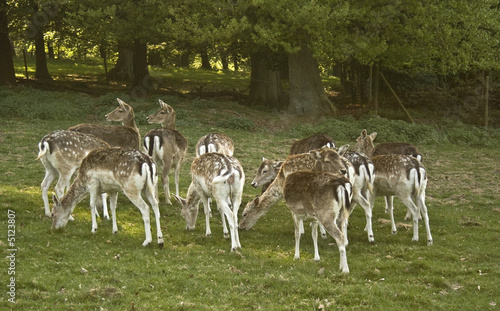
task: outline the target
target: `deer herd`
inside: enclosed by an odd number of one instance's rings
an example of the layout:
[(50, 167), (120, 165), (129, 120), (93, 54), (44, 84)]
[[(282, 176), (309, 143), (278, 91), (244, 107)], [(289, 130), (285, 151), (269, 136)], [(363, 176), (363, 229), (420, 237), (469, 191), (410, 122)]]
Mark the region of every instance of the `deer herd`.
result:
[[(238, 222), (238, 214), (242, 199), (245, 175), (242, 165), (234, 155), (234, 144), (230, 137), (221, 133), (210, 133), (200, 138), (195, 147), (195, 157), (191, 165), (191, 183), (184, 199), (179, 194), (179, 178), (181, 165), (187, 155), (188, 141), (175, 127), (175, 110), (159, 99), (161, 109), (146, 118), (148, 123), (161, 125), (145, 134), (141, 152), (141, 138), (132, 107), (118, 98), (118, 107), (104, 117), (109, 121), (122, 122), (121, 126), (112, 125), (80, 124), (65, 130), (58, 130), (43, 137), (39, 144), (38, 158), (45, 168), (45, 176), (41, 184), (42, 196), (46, 216), (52, 217), (52, 229), (65, 227), (75, 206), (89, 194), (93, 234), (97, 231), (98, 210), (102, 207), (103, 217), (109, 219), (106, 200), (109, 195), (113, 234), (117, 233), (116, 210), (118, 192), (122, 192), (140, 211), (144, 222), (145, 236), (143, 247), (152, 242), (150, 223), (150, 205), (154, 212), (159, 246), (164, 244), (160, 221), (158, 182), (157, 174), (161, 176), (166, 203), (171, 204), (169, 173), (173, 168), (175, 179), (175, 200), (182, 206), (181, 215), (185, 218), (187, 231), (195, 228), (199, 203), (203, 204), (206, 224), (206, 235), (210, 236), (211, 203), (213, 199), (222, 218), (223, 236), (231, 239), (231, 251), (241, 248), (238, 229), (248, 230), (275, 204), (283, 198), (292, 214), (295, 226), (295, 260), (300, 258), (299, 245), (304, 229), (303, 221), (311, 221), (315, 261), (320, 260), (317, 243), (318, 227), (324, 239), (329, 234), (334, 238), (340, 252), (340, 269), (344, 274), (349, 272), (346, 253), (348, 219), (357, 203), (365, 212), (368, 241), (373, 244), (372, 212), (376, 197), (385, 196), (386, 211), (390, 216), (392, 234), (397, 233), (393, 212), (393, 196), (398, 197), (407, 208), (406, 218), (413, 220), (413, 241), (419, 241), (418, 225), (420, 218), (424, 221), (428, 246), (433, 244), (425, 199), (427, 173), (417, 148), (407, 143), (385, 143), (374, 145), (377, 133), (368, 134), (364, 129), (350, 151), (348, 145), (337, 147), (331, 137), (319, 134), (294, 142), (285, 161), (275, 161), (264, 158), (251, 185), (255, 188), (262, 187), (262, 193), (246, 204)], [(53, 210), (49, 207), (48, 190), (56, 177), (58, 177), (53, 196)], [(71, 185), (70, 181), (75, 172), (78, 172)]]

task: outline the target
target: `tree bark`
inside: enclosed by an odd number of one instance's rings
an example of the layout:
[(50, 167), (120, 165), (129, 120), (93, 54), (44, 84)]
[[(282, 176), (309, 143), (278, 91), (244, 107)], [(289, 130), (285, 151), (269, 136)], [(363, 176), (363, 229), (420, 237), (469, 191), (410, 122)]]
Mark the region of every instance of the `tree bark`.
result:
[(146, 87), (143, 85), (145, 80), (149, 75), (147, 63), (147, 43), (141, 43), (139, 40), (134, 41), (133, 60), (133, 66), (134, 82), (133, 87), (137, 87), (135, 86)]
[(109, 78), (114, 81), (126, 81), (130, 82), (134, 81), (133, 66), (133, 55), (132, 44), (120, 41), (118, 43), (118, 59), (114, 68), (109, 71)]
[(295, 54), (289, 55), (288, 59), (289, 71), (289, 97), (290, 95), (288, 110), (290, 113), (298, 115), (337, 115), (337, 109), (327, 96), (322, 83), (317, 62), (314, 58), (311, 49), (304, 45), (301, 50)]
[(270, 65), (267, 60), (267, 53), (256, 53), (251, 55), (251, 76), (249, 96), (249, 105), (256, 105), (265, 106), (274, 109), (283, 110), (285, 107), (284, 93), (281, 84), (280, 72), (277, 70), (272, 70)]
[(35, 36), (35, 52), (36, 64), (35, 79), (39, 81), (48, 81), (52, 80), (48, 70), (46, 57), (44, 37), (42, 28), (39, 28)]
[(15, 78), (15, 74), (12, 51), (11, 50), (11, 44), (9, 36), (7, 16), (7, 5), (6, 0), (0, 2), (0, 85), (12, 85), (16, 82)]

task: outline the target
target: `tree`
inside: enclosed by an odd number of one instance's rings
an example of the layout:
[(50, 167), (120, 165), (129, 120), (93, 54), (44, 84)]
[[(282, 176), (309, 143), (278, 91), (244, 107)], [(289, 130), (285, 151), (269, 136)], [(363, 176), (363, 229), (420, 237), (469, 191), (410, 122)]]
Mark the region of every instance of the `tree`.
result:
[(7, 15), (8, 8), (6, 0), (2, 0), (0, 3), (0, 85), (11, 85), (15, 84), (15, 74), (12, 51), (12, 47), (9, 36), (8, 24)]

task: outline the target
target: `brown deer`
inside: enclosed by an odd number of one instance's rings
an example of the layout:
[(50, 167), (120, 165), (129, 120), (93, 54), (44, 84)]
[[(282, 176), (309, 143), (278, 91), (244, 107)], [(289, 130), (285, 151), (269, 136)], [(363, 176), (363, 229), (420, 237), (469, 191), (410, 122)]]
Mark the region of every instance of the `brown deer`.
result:
[(231, 138), (225, 134), (221, 133), (209, 133), (199, 139), (195, 148), (196, 158), (205, 153), (212, 152), (222, 153), (221, 154), (232, 156), (234, 152), (234, 144)]
[(238, 211), (240, 206), (245, 177), (243, 169), (240, 163), (236, 158), (218, 153), (206, 153), (193, 160), (191, 167), (192, 181), (188, 189), (186, 200), (176, 195), (175, 198), (182, 206), (182, 210), (181, 214), (185, 218), (188, 230), (194, 230), (198, 212), (199, 201), (201, 200), (205, 207), (206, 235), (210, 236), (211, 234), (207, 204), (210, 197), (214, 198), (218, 209), (222, 217), (224, 238), (227, 238), (229, 233), (226, 226), (225, 216), (228, 222), (231, 240), (231, 251), (241, 248), (238, 231)]
[[(368, 135), (366, 129), (364, 129), (356, 140), (356, 144), (354, 145), (353, 150), (358, 152), (364, 154), (370, 158), (377, 155), (388, 154), (399, 154), (411, 156), (415, 157), (419, 162), (422, 162), (422, 155), (418, 151), (416, 147), (408, 143), (394, 142), (382, 143), (376, 146), (374, 145), (374, 141), (377, 136), (377, 132), (374, 132)], [(390, 204), (393, 205), (393, 196), (385, 197), (386, 206), (385, 210), (388, 214)], [(411, 219), (412, 215), (410, 210), (408, 208), (406, 215), (404, 219), (407, 220)]]
[(179, 178), (181, 165), (187, 152), (187, 140), (182, 134), (175, 129), (175, 112), (172, 107), (160, 100), (160, 110), (146, 118), (149, 123), (161, 124), (160, 128), (153, 129), (147, 132), (144, 138), (144, 145), (147, 152), (162, 169), (161, 181), (162, 180), (166, 203), (171, 205), (169, 185), (169, 173), (171, 168), (174, 167), (176, 195), (179, 195)]
[(74, 207), (89, 193), (92, 218), (92, 234), (97, 231), (95, 208), (97, 197), (104, 192), (109, 193), (111, 198), (110, 206), (113, 226), (112, 232), (117, 234), (118, 230), (116, 220), (116, 205), (118, 191), (122, 191), (141, 212), (144, 223), (146, 238), (142, 245), (146, 246), (152, 242), (150, 224), (149, 205), (143, 200), (142, 195), (146, 196), (154, 212), (156, 220), (158, 245), (162, 248), (164, 243), (160, 224), (160, 216), (156, 194), (156, 166), (151, 158), (144, 153), (137, 150), (126, 150), (118, 147), (94, 150), (82, 161), (78, 175), (66, 194), (60, 198), (54, 194), (53, 220), (52, 229), (58, 229), (66, 226), (70, 214)]
[(242, 215), (239, 226), (242, 229), (250, 230), (260, 217), (261, 217), (268, 211), (270, 207), (282, 199), (283, 195), (283, 187), (286, 176), (294, 172), (302, 170), (310, 170), (314, 167), (317, 158), (327, 159), (330, 163), (330, 171), (337, 173), (346, 174), (346, 167), (340, 156), (335, 150), (328, 148), (323, 148), (300, 154), (288, 156), (274, 180), (264, 193), (253, 200), (247, 203)]
[[(42, 196), (46, 216), (51, 217), (50, 207), (48, 197), (48, 191), (51, 184), (57, 176), (59, 177), (55, 187), (55, 192), (61, 198), (70, 185), (70, 181), (72, 176), (88, 153), (96, 149), (106, 148), (110, 146), (104, 141), (94, 136), (72, 131), (59, 130), (46, 135), (42, 139), (38, 145), (39, 151), (38, 158), (42, 163), (45, 169), (45, 176), (41, 184)], [(105, 218), (107, 215), (107, 210), (105, 210)]]
[(329, 136), (322, 134), (316, 134), (309, 137), (299, 140), (295, 141), (292, 145), (290, 151), (290, 155), (309, 152), (311, 150), (317, 149), (325, 147), (330, 148), (335, 148), (335, 143), (333, 139)]
[[(433, 242), (430, 230), (429, 223), (429, 219), (425, 202), (425, 193), (427, 182), (427, 174), (423, 165), (415, 157), (398, 154), (388, 154), (386, 155), (380, 155), (372, 157), (371, 160), (375, 167), (374, 194), (370, 199), (370, 203), (373, 208), (376, 196), (397, 196), (410, 211), (413, 219), (413, 241), (418, 241), (419, 238), (418, 231), (419, 213), (423, 218), (427, 235), (427, 244), (432, 246)], [(392, 203), (387, 207), (390, 215), (392, 233), (396, 235), (397, 231), (394, 220)]]
[(70, 131), (75, 131), (96, 136), (107, 142), (111, 147), (121, 147), (127, 149), (139, 149), (141, 138), (139, 130), (136, 125), (134, 112), (132, 107), (121, 100), (117, 98), (119, 104), (117, 108), (105, 116), (107, 121), (111, 121), (122, 122), (122, 126), (91, 124), (80, 124), (69, 128)]
[(320, 260), (317, 244), (317, 230), (318, 224), (322, 225), (326, 230), (335, 240), (338, 246), (340, 257), (340, 270), (344, 273), (349, 273), (346, 252), (347, 238), (344, 233), (339, 227), (347, 223), (350, 213), (351, 185), (347, 179), (340, 175), (322, 171), (298, 171), (287, 176), (284, 183), (283, 196), (293, 216), (295, 227), (295, 259), (300, 259), (300, 254), (299, 247), (301, 234), (300, 229), (300, 223), (304, 220), (313, 220), (313, 230), (312, 234), (314, 245), (314, 261)]

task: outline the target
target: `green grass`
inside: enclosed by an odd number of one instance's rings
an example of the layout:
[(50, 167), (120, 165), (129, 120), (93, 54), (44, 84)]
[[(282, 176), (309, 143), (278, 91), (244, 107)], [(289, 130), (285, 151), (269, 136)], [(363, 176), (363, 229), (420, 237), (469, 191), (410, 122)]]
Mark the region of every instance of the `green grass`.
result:
[[(213, 131), (223, 131), (232, 137), (236, 147), (235, 156), (241, 161), (247, 175), (242, 207), (260, 191), (249, 186), (262, 157), (285, 159), (292, 141), (317, 131), (329, 133), (341, 144), (352, 143), (363, 128), (379, 132), (380, 140), (412, 140), (418, 144), (429, 172), (427, 202), (434, 245), (426, 246), (424, 226), (420, 224), (420, 242), (411, 242), (412, 233), (408, 222), (402, 221), (406, 210), (396, 198), (396, 216), (399, 232), (392, 236), (382, 198), (378, 199), (374, 210), (373, 223), (376, 244), (369, 244), (363, 228), (365, 220), (361, 208), (357, 207), (350, 219), (347, 255), (351, 274), (343, 275), (338, 271), (339, 261), (338, 251), (333, 238), (319, 241), (321, 261), (315, 263), (309, 227), (301, 241), (301, 260), (294, 260), (294, 234), (292, 216), (283, 202), (276, 205), (249, 231), (240, 232), (242, 250), (230, 253), (230, 241), (223, 239), (220, 216), (215, 210), (211, 221), (212, 237), (205, 237), (204, 216), (201, 210), (195, 231), (186, 231), (179, 205), (166, 206), (160, 192), (161, 223), (165, 241), (163, 250), (154, 244), (143, 248), (144, 230), (140, 212), (121, 194), (117, 214), (119, 233), (113, 236), (110, 221), (98, 220), (98, 233), (90, 234), (91, 222), (87, 198), (74, 211), (75, 220), (59, 231), (51, 231), (51, 220), (44, 216), (40, 187), (44, 174), (43, 166), (36, 159), (38, 142), (46, 133), (90, 120), (103, 123), (103, 114), (114, 109), (116, 97), (127, 98), (126, 92), (93, 97), (77, 93), (39, 91), (28, 89), (1, 89), (0, 110), (17, 105), (29, 107), (30, 102), (37, 101), (37, 111), (15, 112), (0, 118), (0, 221), (3, 232), (0, 238), (3, 253), (0, 304), (16, 310), (305, 310), (496, 310), (498, 306), (500, 211), (498, 207), (500, 188), (498, 130), (486, 130), (463, 125), (413, 126), (384, 119), (339, 119), (309, 120), (254, 110), (231, 102), (163, 97), (177, 111), (177, 129), (187, 137), (189, 144), (188, 155), (181, 172), (181, 195), (185, 197), (190, 181), (189, 167), (194, 155), (194, 144), (200, 136)], [(17, 249), (15, 265), (16, 305), (9, 303), (7, 293), (9, 258), (7, 235), (8, 210), (15, 210), (15, 245)], [(156, 99), (127, 100), (135, 109), (142, 135), (155, 126), (144, 122), (144, 116), (157, 109)], [(67, 120), (53, 111), (60, 107), (79, 112)]]

